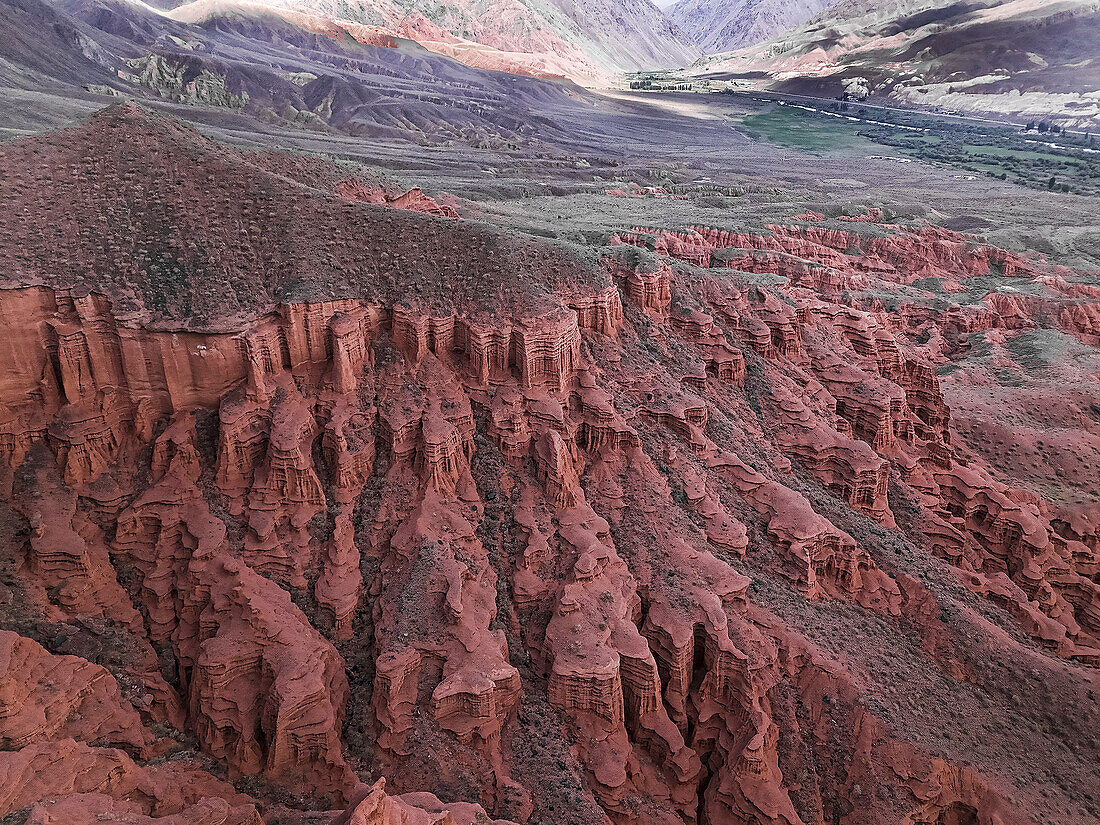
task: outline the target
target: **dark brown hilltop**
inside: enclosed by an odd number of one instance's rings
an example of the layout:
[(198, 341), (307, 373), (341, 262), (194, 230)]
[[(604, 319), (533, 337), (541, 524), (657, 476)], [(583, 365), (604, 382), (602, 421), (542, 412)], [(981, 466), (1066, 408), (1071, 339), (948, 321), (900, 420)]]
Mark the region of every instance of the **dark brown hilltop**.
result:
[(608, 279), (595, 262), (560, 244), (534, 242), (474, 223), (451, 220), (456, 213), (424, 199), (374, 197), (380, 190), (368, 176), (304, 154), (269, 152), (253, 154), (218, 145), (178, 121), (129, 103), (106, 108), (85, 126), (0, 147), (0, 162), (6, 170), (0, 189), (9, 207), (0, 219), (0, 264), (9, 283), (82, 288), (108, 296), (118, 314), (138, 313), (150, 324), (189, 329), (218, 329), (270, 312), (278, 301), (354, 297), (390, 304), (402, 296), (446, 308), (470, 304), (491, 309), (498, 301), (534, 303), (557, 290)]

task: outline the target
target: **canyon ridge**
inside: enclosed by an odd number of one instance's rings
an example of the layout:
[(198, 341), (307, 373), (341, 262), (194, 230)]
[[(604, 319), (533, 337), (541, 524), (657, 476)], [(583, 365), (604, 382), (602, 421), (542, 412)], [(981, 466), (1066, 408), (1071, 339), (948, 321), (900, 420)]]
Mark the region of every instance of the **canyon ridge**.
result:
[(537, 56), (543, 48), (591, 77), (633, 66), (694, 59), (695, 47), (673, 30), (641, 48), (610, 4), (572, 8), (569, 20), (596, 19), (614, 49), (557, 52), (549, 30), (522, 22), (557, 5), (517, 4), (510, 42), (459, 36), (481, 5), (462, 6), (434, 46), (350, 16), (350, 7), (189, 5), (168, 11), (137, 3), (0, 0), (0, 315), (0, 822), (4, 825), (1087, 825), (1100, 821), (1100, 204), (1091, 182), (1100, 169), (1083, 136), (1046, 131), (1048, 147), (998, 149), (1039, 137), (1006, 124), (921, 120), (919, 140), (966, 138), (1025, 164), (1017, 180), (973, 160), (911, 157), (847, 110), (809, 111), (794, 99), (575, 84)]

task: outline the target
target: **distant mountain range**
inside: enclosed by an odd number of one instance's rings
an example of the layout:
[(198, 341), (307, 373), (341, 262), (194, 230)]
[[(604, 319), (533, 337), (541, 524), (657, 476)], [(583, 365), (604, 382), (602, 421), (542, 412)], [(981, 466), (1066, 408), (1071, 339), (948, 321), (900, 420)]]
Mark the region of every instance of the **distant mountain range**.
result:
[[(155, 5), (136, 0), (0, 0), (0, 83), (6, 70), (14, 84), (26, 83), (27, 73), (18, 67), (50, 73), (68, 72), (71, 79), (116, 86), (135, 67), (118, 65), (118, 59), (146, 59), (153, 49), (186, 55), (189, 60), (209, 58), (211, 50), (197, 44), (208, 38), (247, 36), (270, 47), (281, 40), (289, 44), (308, 34), (321, 36), (329, 42), (321, 50), (352, 49), (357, 45), (406, 49), (418, 46), (472, 67), (544, 78), (568, 78), (587, 85), (603, 85), (622, 72), (689, 65), (702, 51), (647, 0), (464, 0), (437, 4), (422, 0), (198, 0), (181, 4), (168, 0), (153, 0)], [(138, 73), (144, 81), (156, 80), (145, 66)], [(247, 56), (238, 49), (233, 56), (247, 63)]]
[(388, 38), (405, 38), (471, 65), (540, 76), (567, 76), (583, 81), (619, 72), (686, 65), (700, 55), (700, 48), (676, 30), (666, 17), (648, 0), (454, 0), (442, 3), (419, 0), (195, 0), (168, 11), (171, 18), (188, 23), (208, 22), (235, 16), (277, 15), (307, 29), (327, 34), (340, 29), (359, 41), (378, 45)]
[(479, 69), (431, 52), (410, 41), (391, 38), (391, 47), (364, 44), (337, 30), (316, 33), (274, 14), (258, 12), (216, 15), (192, 24), (172, 19), (153, 7), (124, 0), (70, 0), (53, 7), (39, 0), (0, 0), (0, 99), (19, 101), (5, 112), (7, 129), (36, 130), (97, 108), (118, 97), (215, 107), (266, 123), (366, 137), (410, 136), (430, 143), (460, 142), (488, 146), (551, 141), (562, 136), (549, 116), (559, 107), (572, 107), (586, 94), (574, 85)]
[(1024, 120), (1054, 116), (1064, 127), (1100, 128), (1100, 2), (1096, 0), (877, 0), (844, 0), (800, 27), (764, 43), (701, 59), (694, 68), (698, 74), (730, 80), (741, 86), (828, 97), (872, 98), (914, 106)]
[(575, 94), (562, 86), (519, 84), (510, 75), (569, 79), (590, 87), (611, 84), (622, 71), (689, 66), (695, 75), (729, 81), (735, 88), (763, 89), (828, 98), (845, 97), (1025, 121), (1047, 119), (1069, 128), (1100, 130), (1100, 0), (842, 0), (799, 26), (760, 43), (700, 58), (723, 43), (747, 43), (807, 15), (826, 0), (738, 0), (722, 7), (716, 0), (681, 0), (665, 15), (647, 0), (470, 0), (434, 5), (425, 0), (199, 0), (163, 9), (138, 0), (0, 0), (0, 85), (37, 93), (54, 81), (98, 95), (130, 94), (249, 110), (266, 118), (375, 134), (411, 127), (437, 137), (490, 135), (507, 140), (533, 128), (548, 100)]
[(679, 0), (664, 12), (679, 29), (708, 54), (724, 52), (761, 42), (801, 25), (837, 0)]

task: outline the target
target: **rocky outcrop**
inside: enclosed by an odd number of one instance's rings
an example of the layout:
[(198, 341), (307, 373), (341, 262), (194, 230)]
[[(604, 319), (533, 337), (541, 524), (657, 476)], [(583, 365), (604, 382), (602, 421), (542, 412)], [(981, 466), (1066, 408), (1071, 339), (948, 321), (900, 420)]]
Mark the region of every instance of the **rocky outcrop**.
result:
[[(674, 340), (697, 361), (637, 380), (617, 361), (589, 363), (589, 352), (618, 346), (626, 319), (615, 292), (605, 291), (499, 325), (470, 316), (337, 302), (285, 307), (232, 341), (234, 381), (206, 409), (217, 410), (215, 442), (166, 393), (156, 416), (142, 420), (121, 377), (100, 388), (93, 368), (71, 369), (56, 400), (59, 419), (91, 393), (123, 410), (95, 461), (71, 462), (75, 442), (55, 423), (57, 453), (33, 434), (22, 451), (37, 472), (15, 480), (23, 500), (42, 500), (27, 575), (68, 584), (67, 612), (134, 602), (139, 610), (114, 614), (173, 657), (182, 704), (178, 721), (235, 776), (261, 775), (319, 798), (353, 802), (347, 817), (411, 816), (411, 803), (374, 789), (359, 801), (340, 738), (349, 691), (343, 660), (284, 591), (313, 594), (317, 620), (338, 639), (353, 638), (365, 588), (370, 590), (374, 697), (357, 724), (377, 726), (380, 766), (393, 776), (418, 761), (417, 741), (424, 736), (449, 736), (467, 760), (499, 765), (481, 804), (535, 801), (500, 757), (525, 689), (499, 621), (500, 583), (481, 530), (487, 506), (473, 469), (481, 416), (503, 459), (522, 549), (512, 561), (509, 606), (551, 703), (573, 727), (592, 799), (619, 817), (638, 793), (654, 794), (679, 815), (801, 822), (781, 769), (781, 735), (769, 698), (782, 679), (782, 642), (749, 615), (748, 581), (719, 557), (753, 558), (748, 520), (756, 520), (796, 587), (811, 599), (841, 599), (893, 616), (901, 612), (903, 593), (860, 544), (781, 478), (797, 465), (849, 506), (893, 526), (887, 487), (893, 461), (961, 545), (940, 550), (979, 578), (996, 558), (1020, 584), (975, 578), (969, 586), (1004, 605), (1065, 656), (1092, 633), (1092, 582), (1066, 573), (1067, 560), (1090, 554), (1078, 537), (1051, 555), (1049, 531), (1007, 519), (1012, 508), (954, 467), (946, 439), (948, 413), (933, 374), (869, 313), (799, 297), (792, 306), (759, 287), (742, 291), (712, 281), (697, 293), (707, 303), (693, 310), (677, 303), (668, 266), (652, 289), (631, 273), (615, 276), (624, 296), (650, 317), (662, 347)], [(759, 420), (772, 432), (772, 467), (759, 471), (711, 437), (728, 394), (750, 390), (749, 358), (730, 341), (747, 338), (756, 353), (804, 382), (771, 373)], [(108, 778), (111, 755), (94, 753), (85, 777), (63, 791), (108, 795), (86, 804), (118, 816), (153, 816), (153, 808), (130, 810)], [(121, 455), (135, 455), (144, 431), (152, 431), (145, 487), (124, 506), (90, 492), (135, 484), (118, 466)], [(85, 524), (64, 476), (51, 475), (51, 455), (103, 521), (116, 513), (110, 542), (88, 521), (81, 542), (54, 540), (51, 531)], [(176, 817), (238, 816), (237, 807), (207, 800), (171, 812)], [(355, 512), (370, 485), (378, 485), (379, 509), (367, 523)], [(40, 818), (68, 810), (65, 796), (33, 809)], [(655, 539), (622, 547), (617, 537), (645, 529)], [(379, 563), (372, 581), (359, 573), (364, 550)], [(122, 590), (107, 548), (131, 570)], [(649, 456), (653, 438), (666, 443), (660, 469)], [(211, 494), (225, 502), (224, 516), (213, 516)], [(625, 416), (620, 398), (639, 399)]]
[[(548, 313), (523, 317), (503, 326), (488, 319), (460, 318), (453, 315), (436, 317), (412, 307), (398, 306), (393, 310), (393, 335), (395, 343), (414, 363), (430, 352), (445, 363), (453, 363), (468, 370), (480, 384), (504, 383), (514, 374), (524, 388), (546, 384), (562, 390), (570, 381), (579, 363), (580, 319), (602, 332), (612, 332), (620, 314), (616, 301), (590, 314), (583, 304), (574, 313), (562, 306)], [(597, 301), (589, 298), (594, 309)]]
[[(933, 509), (944, 532), (932, 540), (934, 548), (964, 569), (995, 576), (993, 583), (980, 576), (973, 579), (972, 589), (983, 591), (1018, 615), (1028, 631), (1072, 656), (1075, 650), (1074, 641), (1084, 646), (1083, 656), (1091, 658), (1096, 639), (1100, 636), (1100, 586), (1092, 579), (1095, 550), (1060, 534), (1035, 504), (1010, 498), (1009, 491), (981, 471), (961, 466), (931, 471), (931, 476), (939, 498)], [(1007, 582), (994, 583), (1000, 577), (1009, 578)]]
[(852, 537), (815, 512), (809, 501), (798, 492), (768, 479), (728, 452), (717, 452), (707, 457), (707, 467), (724, 475), (764, 518), (769, 534), (782, 554), (791, 562), (796, 581), (809, 597), (843, 594), (855, 598), (866, 607), (876, 607), (896, 613), (900, 600), (900, 592), (896, 583), (878, 569), (865, 551), (859, 548)]
[(459, 214), (452, 206), (438, 203), (435, 199), (427, 195), (418, 187), (414, 187), (401, 194), (394, 194), (381, 187), (371, 186), (355, 177), (342, 180), (336, 184), (335, 191), (339, 196), (348, 200), (365, 202), (388, 206), (397, 209), (405, 209), (450, 218), (459, 219)]
[(140, 822), (144, 816), (161, 817), (179, 815), (182, 822), (192, 822), (198, 812), (193, 807), (205, 800), (211, 800), (201, 810), (222, 812), (226, 821), (255, 825), (260, 821), (248, 797), (199, 768), (172, 761), (142, 767), (121, 750), (90, 746), (72, 739), (59, 739), (49, 742), (40, 742), (13, 752), (0, 752), (0, 763), (10, 781), (0, 802), (0, 810), (7, 814), (30, 807), (47, 821), (61, 821), (61, 810), (75, 817), (71, 821), (83, 821), (78, 814), (91, 813), (82, 806), (90, 804), (106, 812), (131, 814)]
[(18, 750), (0, 752), (0, 765), (7, 780), (0, 803), (0, 811), (4, 816), (28, 807), (40, 799), (61, 796), (69, 793), (84, 794), (92, 793), (109, 795), (117, 790), (125, 794), (133, 791), (137, 785), (136, 775), (138, 768), (126, 753), (117, 749), (92, 747), (72, 739), (57, 739), (27, 745)]
[(34, 641), (9, 631), (0, 631), (0, 692), (4, 701), (0, 708), (0, 748), (14, 750), (45, 740), (77, 738), (89, 742), (121, 745), (140, 752), (150, 738), (133, 707), (122, 698), (116, 680), (106, 669), (74, 656), (53, 656)]
[(214, 756), (223, 758), (237, 776), (262, 772), (274, 778), (283, 776), (322, 795), (331, 794), (339, 798), (351, 780), (351, 772), (343, 760), (340, 733), (348, 690), (340, 655), (310, 626), (285, 592), (235, 559), (217, 558), (193, 561), (188, 571), (188, 597), (181, 607), (178, 652), (182, 680), (189, 696), (191, 724), (199, 738)]
[[(395, 368), (380, 376), (379, 413), (392, 460), (384, 485), (404, 501), (389, 512), (380, 513), (373, 530), (383, 556), (374, 611), (377, 676), (373, 702), (380, 728), (379, 746), (395, 761), (415, 749), (416, 717), (424, 713), (464, 744), (483, 752), (498, 748), (502, 728), (520, 696), (519, 674), (509, 661), (503, 632), (490, 629), (496, 614), (495, 575), (475, 528), (483, 507), (468, 466), (473, 453), (474, 425), (470, 402), (453, 375), (435, 355), (429, 353), (408, 373)], [(411, 376), (426, 393), (414, 397), (408, 390)]]
[(464, 802), (442, 803), (434, 794), (423, 792), (393, 796), (385, 793), (386, 779), (380, 779), (369, 787), (364, 786), (356, 793), (356, 799), (349, 808), (332, 820), (332, 825), (452, 825), (481, 825), (515, 825), (509, 821), (488, 818), (483, 808), (479, 805)]
[[(612, 260), (609, 264), (615, 277), (623, 286), (626, 297), (645, 312), (656, 317), (663, 317), (667, 312), (671, 299), (671, 280), (672, 272), (667, 264), (661, 263), (651, 266), (640, 264), (630, 266), (626, 263)], [(633, 244), (633, 239), (617, 236), (612, 239), (612, 244)]]
[(144, 815), (138, 806), (127, 802), (121, 802), (100, 794), (72, 794), (61, 798), (39, 802), (32, 807), (26, 822), (35, 825), (60, 825), (67, 822), (76, 825), (89, 825), (107, 820), (125, 823), (129, 825), (236, 825), (258, 825), (261, 821), (254, 807), (250, 805), (234, 808), (221, 799), (208, 798), (177, 813), (161, 817), (152, 817)]
[(350, 786), (351, 772), (343, 760), (340, 733), (348, 690), (342, 659), (291, 602), (287, 593), (226, 552), (226, 526), (212, 515), (196, 484), (199, 469), (190, 428), (174, 425), (161, 438), (154, 456), (171, 455), (156, 482), (119, 521), (118, 545), (141, 574), (140, 592), (149, 618), (150, 634), (157, 642), (171, 641), (189, 714), (188, 723), (204, 746), (215, 756), (224, 758), (236, 775), (265, 774), (337, 797)]
[(325, 506), (325, 497), (313, 463), (312, 446), (319, 434), (319, 427), (310, 410), (292, 382), (284, 380), (262, 394), (270, 394), (270, 404), (265, 408), (247, 398), (221, 405), (222, 422), (228, 415), (236, 426), (223, 424), (219, 474), (227, 480), (221, 489), (239, 502), (241, 495), (232, 479), (234, 473), (251, 480), (242, 514), (247, 519), (248, 531), (245, 537), (244, 556), (256, 570), (299, 587), (305, 586), (305, 568), (312, 566), (317, 550), (308, 529), (310, 522)]
[(855, 440), (821, 423), (802, 402), (792, 395), (778, 400), (778, 430), (775, 443), (787, 455), (803, 462), (827, 487), (849, 503), (854, 508), (868, 513), (887, 524), (894, 524), (887, 497), (888, 463), (863, 442)]
[[(399, 592), (398, 577), (413, 575), (439, 578), (428, 590), (442, 594), (441, 604), (420, 606), (417, 616), (407, 613), (411, 606), (380, 601), (376, 613), (379, 673), (375, 696), (375, 709), (386, 732), (379, 745), (399, 753), (412, 744), (407, 742), (417, 704), (417, 693), (432, 672), (436, 673), (428, 707), (438, 725), (468, 742), (474, 739), (492, 746), (499, 740), (501, 727), (516, 702), (520, 688), (518, 671), (507, 661), (507, 646), (501, 633), (488, 630), (495, 611), (493, 577), (470, 522), (431, 492), (391, 538), (392, 559), (382, 570), (382, 587)], [(481, 555), (482, 563), (473, 567), (458, 560)]]

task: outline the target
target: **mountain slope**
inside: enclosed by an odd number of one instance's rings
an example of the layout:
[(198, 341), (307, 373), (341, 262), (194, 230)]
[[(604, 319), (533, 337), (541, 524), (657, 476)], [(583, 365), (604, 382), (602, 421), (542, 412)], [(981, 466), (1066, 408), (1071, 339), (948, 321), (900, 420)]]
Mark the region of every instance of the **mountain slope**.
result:
[(0, 0), (0, 88), (54, 95), (49, 106), (37, 97), (8, 122), (25, 128), (63, 121), (62, 109), (102, 106), (108, 95), (212, 107), (302, 129), (337, 132), (364, 137), (401, 137), (431, 143), (454, 141), (483, 146), (514, 145), (559, 139), (562, 132), (544, 116), (560, 106), (574, 106), (584, 93), (568, 82), (550, 82), (471, 67), (390, 36), (391, 48), (362, 44), (336, 26), (316, 33), (270, 13), (221, 15), (196, 24), (173, 20), (152, 7), (123, 0), (69, 0), (50, 7), (36, 0)]
[(37, 88), (46, 79), (64, 79), (74, 83), (101, 82), (109, 76), (101, 49), (79, 24), (40, 0), (3, 0), (0, 4), (0, 84), (16, 88)]
[(1090, 128), (1100, 124), (1100, 3), (1095, 0), (1023, 0), (960, 2), (945, 0), (896, 0), (886, 3), (849, 0), (835, 6), (803, 26), (765, 44), (703, 59), (695, 67), (699, 72), (778, 90), (832, 97), (842, 95), (896, 100), (905, 104), (1008, 117), (1019, 121), (1049, 117), (1068, 127)]
[(708, 54), (728, 51), (768, 40), (804, 23), (830, 5), (833, 0), (734, 0), (679, 0), (666, 11), (666, 16)]
[(501, 69), (520, 62), (520, 55), (533, 56), (573, 77), (595, 76), (604, 73), (685, 65), (699, 54), (699, 49), (680, 34), (649, 0), (633, 3), (626, 0), (521, 0), (463, 0), (455, 3), (439, 4), (416, 0), (270, 0), (260, 5), (249, 0), (196, 0), (170, 12), (174, 18), (194, 23), (221, 14), (264, 8), (279, 15), (303, 16), (340, 25), (363, 25), (422, 43), (427, 47), (463, 59), (463, 53), (496, 50)]
[(526, 50), (509, 50), (453, 35), (419, 15), (402, 15), (399, 11), (380, 18), (381, 23), (365, 23), (335, 15), (340, 11), (334, 6), (329, 10), (312, 10), (249, 0), (197, 0), (168, 12), (171, 19), (216, 30), (230, 30), (246, 28), (254, 32), (273, 24), (277, 27), (284, 22), (313, 33), (337, 40), (354, 41), (364, 45), (397, 48), (403, 40), (412, 41), (430, 51), (447, 56), (472, 67), (545, 78), (568, 77), (579, 82), (594, 83), (602, 78), (602, 71), (585, 53), (548, 31), (538, 44), (528, 43)]

